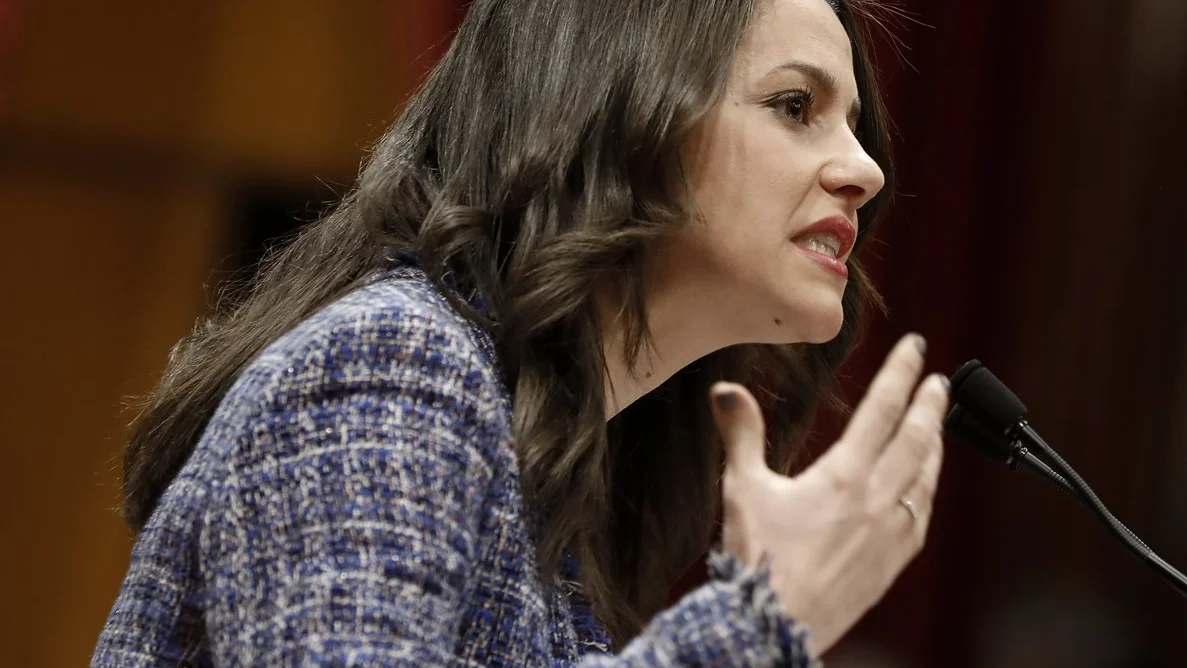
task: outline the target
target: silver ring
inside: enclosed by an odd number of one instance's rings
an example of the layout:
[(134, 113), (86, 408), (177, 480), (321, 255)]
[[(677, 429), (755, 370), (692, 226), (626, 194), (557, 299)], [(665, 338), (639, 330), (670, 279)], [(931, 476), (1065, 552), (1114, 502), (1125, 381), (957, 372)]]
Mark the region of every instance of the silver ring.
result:
[(904, 498), (900, 498), (899, 501), (902, 506), (909, 512), (914, 521), (919, 521), (919, 513), (915, 505), (911, 500)]

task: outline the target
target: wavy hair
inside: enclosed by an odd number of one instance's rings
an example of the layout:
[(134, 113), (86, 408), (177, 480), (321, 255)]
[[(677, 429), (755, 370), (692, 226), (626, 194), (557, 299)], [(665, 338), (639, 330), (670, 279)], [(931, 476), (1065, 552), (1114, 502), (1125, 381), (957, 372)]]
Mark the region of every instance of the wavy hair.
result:
[[(134, 531), (142, 529), (235, 378), (256, 355), (285, 332), (380, 271), (392, 250), (411, 252), (444, 293), (446, 272), (464, 277), (488, 308), (480, 312), (454, 296), (455, 307), (489, 331), (498, 347), (514, 402), (513, 427), (525, 497), (537, 527), (537, 562), (548, 583), (568, 551), (576, 560), (584, 592), (618, 644), (629, 640), (666, 602), (670, 587), (708, 547), (714, 533), (721, 457), (707, 406), (707, 388), (721, 378), (750, 384), (769, 412), (771, 465), (788, 471), (821, 401), (833, 401), (835, 373), (855, 342), (864, 308), (878, 299), (855, 259), (843, 300), (844, 328), (833, 341), (819, 345), (744, 345), (716, 352), (684, 370), (610, 420), (605, 421), (602, 344), (591, 285), (610, 280), (622, 297), (628, 365), (649, 341), (642, 267), (645, 248), (691, 220), (691, 200), (679, 156), (689, 134), (721, 98), (734, 56), (756, 9), (756, 0), (474, 0), (449, 49), (371, 153), (356, 186), (335, 209), (266, 259), (241, 297), (204, 320), (174, 348), (159, 386), (141, 411), (124, 455), (123, 514)], [(851, 39), (859, 93), (866, 103), (856, 131), (862, 144), (887, 175), (887, 187), (863, 208), (859, 246), (885, 205), (892, 177), (886, 119), (852, 1), (829, 0)]]

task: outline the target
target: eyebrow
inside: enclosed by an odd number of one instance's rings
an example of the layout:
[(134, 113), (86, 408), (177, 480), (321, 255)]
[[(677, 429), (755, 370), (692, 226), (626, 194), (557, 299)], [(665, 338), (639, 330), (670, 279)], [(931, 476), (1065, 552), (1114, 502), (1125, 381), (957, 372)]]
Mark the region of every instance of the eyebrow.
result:
[[(835, 97), (839, 94), (840, 86), (836, 77), (829, 71), (815, 64), (802, 61), (790, 61), (777, 66), (772, 69), (770, 73), (786, 70), (797, 71), (811, 79), (829, 95)], [(862, 100), (856, 97), (848, 113), (848, 121), (855, 126), (862, 113)]]

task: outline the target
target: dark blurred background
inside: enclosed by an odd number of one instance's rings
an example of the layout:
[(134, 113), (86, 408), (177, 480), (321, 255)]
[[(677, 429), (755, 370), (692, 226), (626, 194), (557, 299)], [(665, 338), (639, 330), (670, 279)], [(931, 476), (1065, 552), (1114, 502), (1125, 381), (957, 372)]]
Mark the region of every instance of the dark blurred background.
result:
[[(127, 567), (130, 536), (117, 516), (119, 452), (129, 419), (128, 399), (150, 390), (171, 346), (211, 304), (217, 285), (254, 263), (266, 246), (317, 215), (349, 187), (364, 153), (444, 46), (462, 11), (462, 0), (105, 0), (0, 0), (0, 279), (6, 324), (0, 332), (0, 432), (5, 454), (0, 502), (0, 663), (17, 667), (84, 665)], [(910, 328), (929, 336), (933, 370), (948, 372), (978, 356), (1029, 403), (1033, 423), (1096, 489), (1116, 514), (1170, 562), (1187, 569), (1187, 273), (1187, 217), (1180, 208), (1187, 186), (1187, 2), (1181, 0), (898, 0), (903, 16), (886, 21), (901, 47), (883, 36), (879, 61), (896, 127), (901, 187), (894, 214), (866, 255), (891, 306), (846, 370), (847, 385), (857, 397), (893, 340)], [(1187, 602), (1119, 546), (1086, 511), (1026, 473), (1012, 473), (951, 444), (929, 545), (883, 602), (833, 653), (829, 665), (850, 668), (1187, 666)]]

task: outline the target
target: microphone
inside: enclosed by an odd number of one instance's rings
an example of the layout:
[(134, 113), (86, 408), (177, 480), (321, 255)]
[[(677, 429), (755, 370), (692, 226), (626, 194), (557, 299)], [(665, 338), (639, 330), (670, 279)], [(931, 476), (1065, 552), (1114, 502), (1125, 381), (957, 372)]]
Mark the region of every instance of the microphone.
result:
[(1086, 506), (1135, 554), (1154, 569), (1182, 594), (1187, 595), (1187, 577), (1163, 560), (1112, 514), (1086, 483), (1039, 435), (1027, 422), (1027, 407), (1007, 386), (977, 360), (971, 360), (960, 367), (951, 377), (952, 407), (944, 423), (944, 430), (946, 434), (1014, 470), (1021, 464), (1055, 484)]
[(1084, 500), (1079, 493), (1065, 478), (1054, 471), (1042, 460), (1037, 457), (1018, 440), (1011, 440), (1004, 434), (994, 432), (980, 419), (959, 404), (954, 404), (944, 422), (944, 429), (946, 434), (970, 446), (989, 458), (1004, 464), (1012, 470), (1017, 470), (1020, 464), (1041, 477), (1054, 483), (1063, 491), (1077, 501), (1083, 504)]

